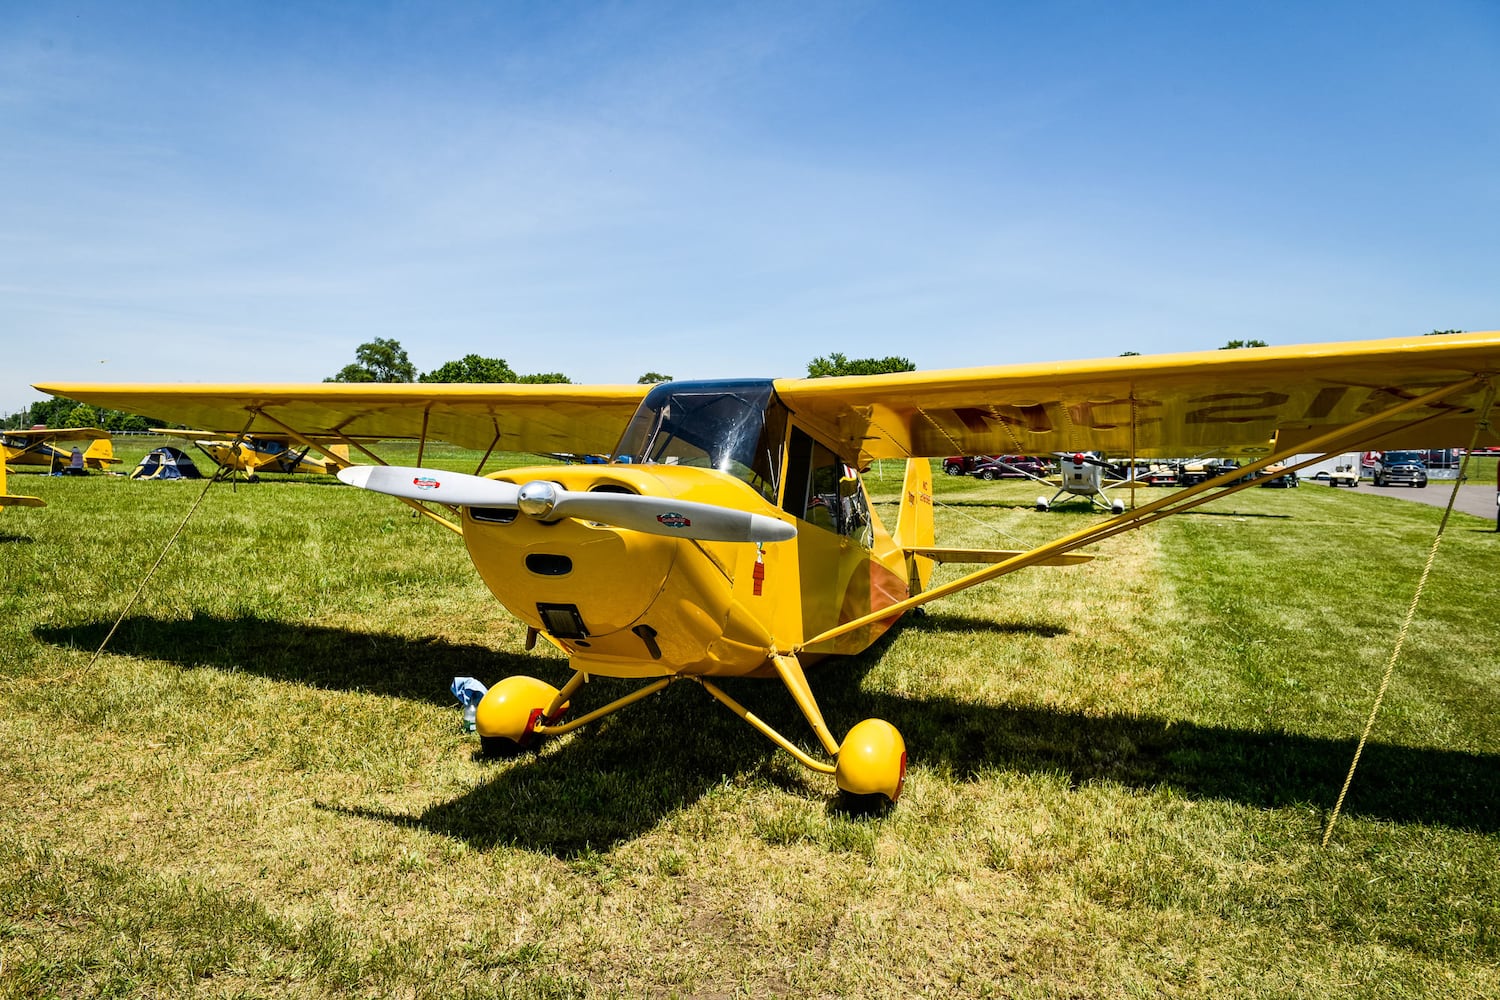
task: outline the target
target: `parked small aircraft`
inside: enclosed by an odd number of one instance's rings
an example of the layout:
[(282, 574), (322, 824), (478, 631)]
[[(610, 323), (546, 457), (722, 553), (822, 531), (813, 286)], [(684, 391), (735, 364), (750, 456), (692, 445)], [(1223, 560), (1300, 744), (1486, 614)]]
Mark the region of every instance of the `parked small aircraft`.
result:
[(36, 427), (28, 430), (0, 430), (0, 445), (4, 462), (14, 465), (44, 466), (54, 471), (60, 471), (69, 467), (72, 457), (71, 451), (55, 447), (58, 443), (89, 442), (82, 454), (84, 469), (102, 470), (121, 461), (113, 456), (110, 432), (97, 428), (54, 428)]
[(331, 458), (309, 455), (314, 446), (309, 442), (298, 448), (292, 446), (298, 442), (291, 435), (260, 432), (238, 436), (232, 433), (179, 429), (153, 428), (153, 433), (190, 440), (223, 471), (243, 474), (247, 481), (256, 481), (260, 473), (332, 473), (349, 464), (347, 445), (336, 445), (329, 449)]
[(1082, 498), (1114, 515), (1123, 514), (1125, 503), (1117, 498), (1109, 500), (1107, 491), (1110, 486), (1126, 484), (1126, 480), (1112, 477), (1112, 465), (1094, 453), (1077, 452), (1070, 455), (1058, 453), (1060, 479), (1053, 480), (1037, 478), (1041, 482), (1059, 484), (1057, 492), (1049, 499), (1043, 496), (1037, 497), (1036, 508), (1040, 511), (1049, 510), (1063, 496)]
[[(516, 747), (572, 731), (677, 682), (694, 682), (807, 767), (831, 775), (844, 793), (898, 798), (905, 772), (905, 741), (890, 723), (867, 718), (838, 741), (824, 720), (802, 667), (819, 657), (864, 650), (906, 611), (1026, 567), (1079, 561), (1076, 549), (1249, 486), (1255, 472), (1302, 453), (1323, 454), (1442, 441), (1500, 442), (1489, 419), (1500, 365), (1500, 332), (852, 377), (667, 383), (655, 386), (360, 384), (266, 385), (38, 385), (45, 392), (184, 423), (281, 433), (320, 452), (348, 435), (437, 439), (485, 452), (473, 475), (418, 467), (354, 466), (339, 473), (345, 482), (399, 498), (462, 536), (474, 565), (496, 598), (528, 626), (528, 648), (540, 637), (568, 655), (574, 674), (560, 689), (527, 675), (508, 677), (488, 690), (477, 711), (477, 729), (486, 748)], [(935, 545), (931, 458), (951, 454), (1082, 454), (1090, 449), (1149, 458), (1213, 452), (1245, 458), (1246, 465), (1136, 507), (1026, 551), (956, 550)], [(726, 675), (778, 677), (805, 717), (827, 757), (811, 754), (741, 705), (715, 682)], [(907, 459), (896, 524), (888, 531), (869, 503), (858, 472), (878, 459)], [(481, 475), (493, 451), (609, 455), (610, 463), (513, 469)], [(591, 675), (640, 679), (634, 692), (565, 722), (571, 702)], [(938, 561), (984, 564), (939, 585), (932, 576)]]

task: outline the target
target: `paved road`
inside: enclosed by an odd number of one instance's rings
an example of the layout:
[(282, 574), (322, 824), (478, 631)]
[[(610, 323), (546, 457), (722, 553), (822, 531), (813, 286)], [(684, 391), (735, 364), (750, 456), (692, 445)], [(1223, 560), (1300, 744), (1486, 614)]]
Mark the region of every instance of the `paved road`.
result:
[[(1452, 490), (1452, 481), (1432, 480), (1426, 489), (1393, 486), (1377, 487), (1363, 481), (1357, 489), (1361, 492), (1367, 492), (1420, 502), (1441, 508), (1446, 507)], [(1459, 495), (1455, 503), (1455, 509), (1493, 522), (1496, 518), (1496, 489), (1488, 484), (1466, 484), (1459, 488)], [(1322, 485), (1315, 481), (1303, 480), (1302, 487)]]

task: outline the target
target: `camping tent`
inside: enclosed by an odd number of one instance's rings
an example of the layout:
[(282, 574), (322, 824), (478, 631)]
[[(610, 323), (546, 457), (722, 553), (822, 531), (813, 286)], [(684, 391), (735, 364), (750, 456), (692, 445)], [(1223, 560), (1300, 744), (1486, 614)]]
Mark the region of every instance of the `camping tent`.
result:
[(145, 455), (129, 476), (133, 479), (201, 479), (202, 475), (190, 457), (177, 448), (165, 446), (154, 449)]

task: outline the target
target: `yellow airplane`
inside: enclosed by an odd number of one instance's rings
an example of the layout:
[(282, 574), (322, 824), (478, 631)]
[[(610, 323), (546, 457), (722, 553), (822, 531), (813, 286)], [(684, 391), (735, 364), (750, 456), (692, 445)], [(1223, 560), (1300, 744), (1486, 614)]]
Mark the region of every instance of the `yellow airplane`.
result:
[(70, 467), (72, 453), (56, 447), (57, 443), (76, 442), (89, 442), (87, 449), (82, 452), (84, 469), (102, 470), (121, 461), (113, 456), (110, 432), (97, 428), (49, 428), (38, 427), (27, 430), (0, 430), (0, 449), (4, 462), (14, 465), (45, 466), (56, 472)]
[(190, 440), (222, 470), (244, 474), (247, 481), (256, 481), (260, 473), (267, 472), (282, 474), (299, 473), (332, 473), (349, 464), (347, 445), (335, 444), (329, 450), (334, 457), (326, 458), (310, 455), (312, 444), (294, 445), (299, 443), (291, 435), (259, 432), (240, 436), (229, 433), (196, 430), (153, 428), (153, 433)]
[[(559, 689), (536, 678), (512, 675), (490, 688), (477, 708), (476, 726), (486, 750), (512, 749), (576, 729), (678, 682), (695, 683), (811, 770), (831, 774), (842, 793), (896, 800), (907, 766), (903, 736), (884, 720), (864, 719), (837, 740), (823, 717), (803, 668), (818, 658), (864, 650), (906, 611), (1022, 568), (1081, 561), (1076, 549), (1246, 487), (1256, 471), (1296, 456), (1457, 442), (1500, 443), (1489, 420), (1500, 366), (1500, 332), (835, 378), (682, 382), (651, 386), (363, 384), (267, 385), (38, 385), (39, 390), (185, 423), (281, 432), (315, 448), (349, 434), (443, 440), (485, 452), (473, 475), (418, 467), (357, 465), (339, 472), (346, 483), (398, 497), (462, 535), (472, 562), (496, 598), (528, 626), (528, 649), (541, 637), (567, 654), (574, 675)], [(1025, 551), (960, 550), (935, 544), (930, 456), (1096, 451), (1146, 457), (1214, 452), (1242, 457), (1245, 465)], [(730, 675), (778, 678), (803, 714), (824, 753), (811, 753), (745, 708), (715, 682)], [(896, 524), (888, 531), (869, 503), (857, 470), (892, 457), (907, 459)], [(608, 454), (610, 463), (513, 469), (481, 475), (496, 450)], [(569, 719), (570, 703), (592, 675), (639, 679), (632, 693)], [(981, 565), (938, 586), (931, 576), (938, 560)]]

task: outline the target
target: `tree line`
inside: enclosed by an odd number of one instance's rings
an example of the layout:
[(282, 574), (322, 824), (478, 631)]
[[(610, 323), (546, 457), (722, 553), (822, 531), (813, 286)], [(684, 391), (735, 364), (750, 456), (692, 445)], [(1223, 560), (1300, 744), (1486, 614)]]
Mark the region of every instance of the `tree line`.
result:
[[(459, 359), (447, 362), (428, 372), (420, 374), (399, 341), (387, 338), (377, 338), (357, 346), (354, 361), (323, 381), (342, 383), (552, 383), (571, 384), (572, 380), (561, 372), (550, 372), (518, 375), (504, 359), (486, 357), (471, 353)], [(901, 357), (851, 359), (842, 353), (835, 352), (813, 359), (807, 366), (808, 378), (841, 375), (864, 375), (915, 370), (915, 365), (908, 359)], [(672, 376), (649, 370), (638, 377), (637, 384), (653, 384), (672, 381)]]
[(36, 425), (65, 429), (72, 428), (97, 427), (112, 432), (144, 432), (151, 428), (168, 426), (163, 421), (102, 407), (96, 407), (64, 397), (55, 397), (33, 403), (29, 407), (0, 418), (0, 428), (8, 430), (26, 429)]
[(536, 383), (571, 384), (571, 379), (559, 372), (549, 372), (518, 375), (504, 359), (490, 358), (471, 353), (458, 360), (449, 361), (431, 371), (419, 374), (402, 345), (394, 339), (377, 338), (357, 346), (354, 361), (323, 381), (343, 383)]

